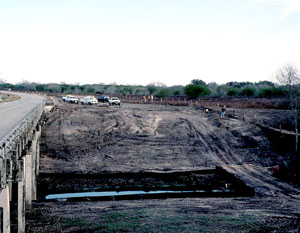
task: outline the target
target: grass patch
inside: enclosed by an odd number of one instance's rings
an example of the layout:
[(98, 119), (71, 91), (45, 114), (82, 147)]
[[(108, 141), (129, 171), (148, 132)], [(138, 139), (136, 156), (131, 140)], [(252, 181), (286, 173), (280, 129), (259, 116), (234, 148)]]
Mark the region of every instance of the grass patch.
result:
[(171, 232), (219, 232), (250, 232), (263, 227), (263, 219), (261, 215), (257, 214), (252, 215), (244, 214), (235, 215), (217, 214), (189, 213), (175, 212), (166, 210), (152, 209), (145, 209), (141, 210), (118, 210), (103, 212), (93, 220), (87, 219), (64, 219), (62, 222), (62, 229), (65, 229), (76, 226), (89, 232), (136, 232), (143, 233), (160, 232), (164, 233)]

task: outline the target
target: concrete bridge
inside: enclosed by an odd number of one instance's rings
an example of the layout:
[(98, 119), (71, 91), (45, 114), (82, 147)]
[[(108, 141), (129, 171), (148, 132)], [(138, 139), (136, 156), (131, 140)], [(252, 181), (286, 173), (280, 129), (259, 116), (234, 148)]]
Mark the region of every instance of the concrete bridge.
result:
[[(36, 180), (39, 169), (39, 144), (41, 133), (41, 121), (44, 110), (45, 100), (43, 97), (37, 95), (18, 93), (13, 93), (22, 96), (20, 100), (13, 102), (0, 104), (0, 233), (7, 233), (11, 232), (11, 223), (13, 222), (17, 232), (25, 232), (25, 209), (30, 208), (33, 200), (36, 200)], [(17, 213), (17, 219), (11, 219), (12, 213)]]

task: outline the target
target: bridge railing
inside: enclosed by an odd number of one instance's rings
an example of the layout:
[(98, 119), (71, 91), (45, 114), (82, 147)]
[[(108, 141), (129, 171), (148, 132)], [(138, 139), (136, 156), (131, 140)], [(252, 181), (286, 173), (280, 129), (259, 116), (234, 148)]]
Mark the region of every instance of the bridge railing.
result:
[(45, 102), (43, 102), (26, 115), (21, 122), (2, 139), (0, 141), (0, 189), (4, 189), (8, 181), (17, 180), (20, 175), (14, 171), (19, 171), (18, 166), (21, 166), (21, 160), (19, 160), (22, 156), (22, 151), (24, 151), (25, 147), (28, 146), (28, 142), (32, 139), (33, 135), (33, 131), (36, 127), (42, 116), (44, 108)]

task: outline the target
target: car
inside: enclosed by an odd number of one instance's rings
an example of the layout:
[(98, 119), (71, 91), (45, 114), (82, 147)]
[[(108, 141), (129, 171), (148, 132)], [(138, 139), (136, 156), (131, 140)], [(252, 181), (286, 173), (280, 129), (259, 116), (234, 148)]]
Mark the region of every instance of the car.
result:
[(98, 104), (98, 103), (97, 99), (93, 96), (87, 96), (85, 97), (81, 99), (80, 98), (80, 103), (83, 104), (90, 104), (90, 105), (94, 104)]
[(119, 105), (120, 107), (121, 103), (118, 97), (113, 97), (109, 99), (109, 105)]
[(108, 96), (100, 96), (97, 98), (98, 102), (103, 102), (101, 103), (108, 102), (109, 102), (110, 97)]
[(78, 98), (74, 97), (76, 96), (70, 95), (68, 95), (64, 97), (61, 99), (65, 102), (73, 103), (78, 104), (79, 101)]

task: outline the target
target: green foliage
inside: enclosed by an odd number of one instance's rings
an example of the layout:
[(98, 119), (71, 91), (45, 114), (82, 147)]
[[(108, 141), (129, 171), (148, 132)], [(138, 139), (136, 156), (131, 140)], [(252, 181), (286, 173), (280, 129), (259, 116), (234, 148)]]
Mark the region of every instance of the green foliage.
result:
[(170, 91), (169, 88), (161, 88), (156, 95), (158, 98), (164, 98), (170, 95)]
[(66, 90), (70, 89), (69, 88), (69, 85), (65, 84), (61, 85), (60, 84), (60, 89), (63, 94)]
[(93, 93), (95, 92), (95, 88), (91, 87), (88, 87), (87, 92), (92, 94)]
[(254, 95), (255, 93), (255, 89), (250, 87), (249, 87), (242, 89), (242, 90), (240, 94), (241, 96), (245, 96), (250, 97)]
[(5, 84), (1, 84), (0, 86), (5, 89), (10, 89), (8, 88), (13, 89), (14, 89), (15, 85), (8, 83), (3, 83)]
[(179, 90), (176, 90), (172, 93), (176, 96), (180, 95), (180, 94)]
[(12, 89), (17, 90), (24, 90), (25, 88), (25, 86), (19, 84), (15, 85)]
[(250, 86), (254, 86), (254, 84), (250, 82), (229, 82), (225, 84), (227, 85), (226, 86), (234, 88), (245, 88)]
[(45, 91), (47, 86), (43, 84), (38, 84), (40, 85), (36, 85), (35, 89), (38, 91), (43, 92)]
[(278, 97), (282, 97), (285, 96), (286, 92), (285, 93), (284, 89), (280, 88), (275, 88), (276, 87), (272, 88), (267, 88), (261, 89), (259, 93), (259, 97), (266, 98)]
[(199, 79), (195, 79), (191, 81), (192, 84), (199, 85), (206, 87), (207, 87), (207, 84), (203, 81)]
[(150, 95), (154, 94), (157, 90), (157, 88), (153, 85), (148, 85), (147, 88), (148, 92), (149, 90)]
[(229, 89), (229, 87), (225, 85), (221, 85), (217, 87), (216, 92), (216, 96), (223, 96), (227, 95), (227, 93)]
[(83, 85), (81, 86), (79, 86), (80, 91), (83, 92), (84, 92), (85, 88), (85, 86)]
[(230, 88), (227, 92), (227, 96), (232, 96), (230, 97), (235, 96), (238, 94), (238, 90), (234, 88)]
[(127, 86), (123, 87), (123, 89), (121, 91), (121, 92), (123, 95), (132, 94), (133, 92), (133, 88), (129, 86)]
[(269, 81), (260, 81), (256, 83), (255, 82), (255, 86), (270, 87), (275, 87), (274, 83), (273, 83)]
[(195, 84), (189, 84), (184, 88), (184, 92), (188, 97), (192, 99), (196, 99), (200, 96), (203, 96), (208, 95), (212, 92), (206, 87), (201, 85)]

